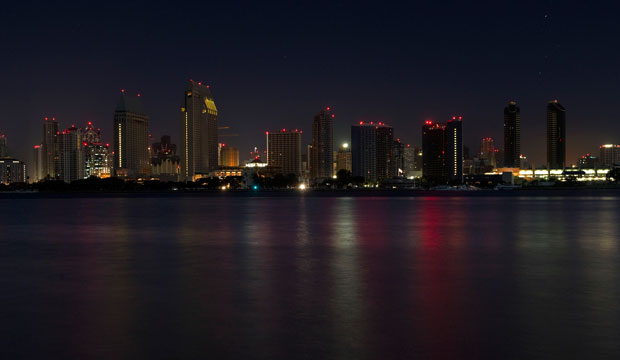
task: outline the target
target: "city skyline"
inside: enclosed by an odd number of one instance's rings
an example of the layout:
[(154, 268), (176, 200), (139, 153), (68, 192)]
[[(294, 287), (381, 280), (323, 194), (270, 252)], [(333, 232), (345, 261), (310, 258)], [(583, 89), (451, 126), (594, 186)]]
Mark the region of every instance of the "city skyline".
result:
[[(468, 119), (463, 144), (473, 148), (483, 136), (502, 140), (501, 106), (514, 99), (521, 108), (522, 151), (536, 164), (545, 163), (545, 102), (557, 98), (569, 109), (567, 159), (570, 163), (604, 143), (620, 143), (620, 125), (615, 120), (614, 102), (620, 92), (617, 64), (620, 53), (608, 45), (619, 27), (612, 17), (574, 3), (552, 8), (543, 4), (521, 4), (509, 10), (501, 4), (443, 6), (432, 4), (376, 12), (370, 3), (352, 7), (317, 3), (303, 6), (247, 5), (244, 12), (227, 4), (214, 6), (219, 15), (195, 34), (183, 35), (184, 14), (200, 10), (200, 5), (182, 5), (172, 11), (132, 4), (126, 6), (127, 16), (145, 11), (148, 17), (136, 17), (121, 28), (112, 24), (114, 9), (105, 5), (88, 12), (82, 7), (44, 5), (36, 12), (27, 4), (12, 4), (2, 16), (7, 55), (0, 62), (9, 72), (0, 87), (0, 131), (8, 136), (14, 156), (25, 159), (30, 155), (29, 145), (40, 141), (33, 131), (42, 117), (50, 114), (66, 124), (90, 121), (101, 125), (105, 142), (112, 142), (109, 118), (119, 89), (142, 93), (153, 135), (170, 134), (174, 143), (180, 144), (174, 123), (178, 116), (179, 89), (189, 77), (211, 84), (221, 112), (219, 120), (241, 135), (227, 141), (243, 154), (262, 143), (260, 135), (267, 129), (294, 127), (305, 130), (303, 144), (309, 144), (311, 133), (307, 118), (323, 107), (331, 105), (339, 115), (334, 124), (334, 144), (348, 142), (349, 126), (360, 121), (380, 121), (394, 125), (395, 135), (407, 143), (419, 145), (420, 127), (424, 120), (442, 121), (457, 112)], [(208, 48), (185, 55), (178, 51), (208, 34)], [(509, 55), (500, 49), (508, 38), (517, 52)], [(324, 17), (330, 28), (321, 29), (311, 20), (318, 16)], [(329, 49), (330, 57), (311, 52), (318, 45)], [(439, 25), (453, 20), (461, 24), (457, 29)], [(84, 82), (91, 84), (88, 93), (79, 89)], [(485, 24), (497, 27), (491, 34)], [(115, 54), (126, 52), (122, 61)], [(353, 24), (359, 33), (349, 33)]]

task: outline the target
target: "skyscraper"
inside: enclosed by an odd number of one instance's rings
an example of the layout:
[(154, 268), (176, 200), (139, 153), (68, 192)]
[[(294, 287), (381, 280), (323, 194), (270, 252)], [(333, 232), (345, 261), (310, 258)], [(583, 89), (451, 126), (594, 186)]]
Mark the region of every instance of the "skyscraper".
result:
[(1, 134), (0, 137), (0, 158), (6, 157), (10, 156), (8, 154), (8, 145), (6, 137), (4, 134)]
[(315, 179), (326, 178), (331, 178), (333, 175), (333, 120), (335, 116), (329, 106), (319, 112), (314, 118), (312, 130), (312, 157), (310, 163), (311, 177)]
[(445, 142), (445, 164), (447, 167), (446, 171), (449, 179), (451, 182), (462, 183), (463, 177), (463, 153), (462, 130), (462, 116), (454, 116), (446, 123), (445, 132), (446, 139)]
[(566, 109), (556, 100), (548, 102), (547, 107), (547, 155), (548, 169), (563, 169), (565, 166), (566, 159), (565, 155), (566, 151), (565, 126), (566, 122)]
[(445, 142), (446, 138), (445, 133), (446, 126), (427, 120), (422, 128), (423, 177), (427, 179), (431, 183), (444, 183), (447, 179), (447, 174), (445, 164)]
[(266, 132), (267, 150), (267, 162), (268, 166), (276, 168), (281, 168), (280, 172), (284, 175), (293, 174), (300, 176), (302, 172), (302, 132), (297, 130), (289, 131), (283, 129), (279, 132)]
[(45, 179), (45, 176), (43, 167), (44, 159), (44, 155), (42, 145), (33, 145), (33, 159), (31, 169), (32, 181), (37, 182)]
[(376, 148), (377, 144), (376, 139), (376, 126), (372, 123), (366, 123), (360, 122), (359, 125), (355, 125), (351, 126), (351, 142), (352, 164), (352, 172), (353, 176), (361, 176), (368, 182), (377, 182), (377, 153)]
[(211, 171), (216, 170), (218, 166), (218, 127), (217, 123), (218, 111), (208, 85), (190, 80), (185, 90), (183, 102), (181, 106), (180, 135), (181, 177), (186, 180), (192, 180), (196, 174), (207, 174)]
[(395, 170), (392, 165), (393, 157), (393, 148), (394, 144), (393, 135), (393, 129), (392, 127), (380, 122), (376, 127), (376, 167), (377, 180), (378, 182), (396, 175), (392, 172)]
[(81, 141), (80, 132), (77, 127), (73, 126), (62, 132), (59, 136), (60, 174), (59, 178), (65, 182), (69, 182), (84, 178), (84, 172), (83, 147), (86, 147)]
[(117, 176), (135, 178), (148, 175), (150, 168), (149, 154), (148, 149), (149, 145), (148, 118), (143, 109), (140, 99), (140, 93), (135, 97), (130, 97), (123, 89), (114, 115), (114, 171)]
[(44, 119), (42, 148), (43, 154), (43, 161), (41, 165), (43, 178), (56, 179), (59, 177), (60, 168), (59, 155), (59, 149), (58, 138), (59, 134), (58, 122), (53, 118), (45, 117)]
[(511, 168), (520, 168), (520, 157), (521, 153), (520, 142), (520, 109), (514, 101), (510, 101), (507, 107), (504, 108), (504, 161), (503, 166)]
[(106, 178), (111, 176), (112, 161), (110, 159), (109, 144), (103, 144), (101, 141), (100, 129), (93, 126), (92, 122), (88, 122), (86, 127), (80, 129), (80, 135), (83, 147), (83, 158), (84, 164), (83, 168), (84, 174), (82, 175), (86, 178), (93, 176), (101, 178)]

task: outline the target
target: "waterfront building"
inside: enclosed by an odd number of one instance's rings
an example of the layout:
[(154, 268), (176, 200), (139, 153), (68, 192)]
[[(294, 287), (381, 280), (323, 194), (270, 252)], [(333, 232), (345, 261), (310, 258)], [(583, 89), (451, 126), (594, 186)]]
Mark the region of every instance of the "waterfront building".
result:
[(329, 106), (322, 110), (314, 117), (312, 129), (312, 144), (310, 164), (310, 174), (312, 179), (325, 179), (333, 177), (333, 121), (335, 116)]
[(445, 124), (434, 123), (431, 121), (426, 121), (422, 128), (423, 176), (431, 183), (443, 184), (449, 182), (458, 183), (462, 183), (463, 173), (463, 154), (462, 131), (462, 116), (455, 116)]
[(565, 168), (566, 162), (566, 140), (565, 136), (566, 130), (566, 109), (556, 100), (548, 102), (547, 107), (547, 161), (548, 169), (561, 169)]
[(225, 145), (227, 144), (222, 144), (220, 150), (220, 154), (219, 167), (239, 167), (239, 152), (238, 148)]
[(620, 145), (612, 144), (605, 144), (600, 146), (600, 164), (607, 167), (611, 167), (615, 165), (620, 164)]
[(143, 109), (140, 98), (140, 94), (134, 97), (129, 95), (122, 89), (120, 98), (115, 111), (113, 131), (114, 135), (114, 171), (117, 176), (121, 177), (138, 178), (146, 176), (150, 172), (149, 150), (149, 138), (148, 125), (149, 119)]
[[(504, 149), (503, 166), (510, 168), (520, 168), (520, 160), (521, 150), (520, 146), (521, 138), (520, 140), (521, 131), (520, 124), (521, 122), (520, 109), (514, 101), (510, 101), (507, 107), (504, 108)], [(497, 166), (497, 162), (493, 166)]]
[(185, 180), (192, 180), (198, 175), (205, 175), (218, 168), (218, 110), (211, 94), (210, 87), (199, 82), (190, 80), (185, 90), (183, 102), (181, 106), (180, 129), (180, 143), (181, 177)]
[(423, 164), (423, 177), (427, 179), (430, 183), (443, 183), (447, 181), (447, 173), (445, 163), (445, 125), (444, 125), (427, 120), (422, 128), (422, 142)]
[(8, 157), (0, 159), (0, 183), (7, 185), (13, 183), (22, 183), (27, 181), (26, 164), (19, 160)]
[(45, 159), (41, 143), (33, 146), (32, 161), (32, 166), (29, 166), (31, 173), (31, 178), (33, 182), (37, 182), (45, 179), (45, 175), (43, 167), (44, 157)]
[(446, 139), (445, 142), (445, 164), (447, 168), (446, 171), (451, 182), (462, 183), (463, 175), (463, 153), (462, 130), (462, 116), (454, 116), (446, 123), (445, 132)]
[(302, 132), (296, 129), (288, 131), (285, 129), (275, 132), (266, 132), (267, 158), (267, 163), (269, 167), (279, 168), (283, 175), (294, 174), (301, 177), (302, 171)]
[(79, 129), (73, 125), (70, 127), (63, 131), (59, 136), (59, 148), (60, 170), (59, 179), (68, 183), (80, 179), (84, 179), (84, 151), (85, 143), (82, 143)]
[(351, 150), (348, 143), (344, 143), (337, 152), (336, 157), (336, 171), (343, 170), (352, 171), (352, 155)]
[(49, 179), (58, 179), (60, 175), (60, 166), (59, 145), (58, 141), (59, 131), (58, 123), (54, 117), (45, 117), (43, 125), (43, 137), (42, 141), (43, 161), (41, 165), (43, 177)]
[(112, 162), (109, 145), (101, 142), (101, 132), (100, 128), (95, 128), (90, 120), (85, 128), (80, 129), (80, 135), (83, 147), (84, 171), (83, 178), (88, 178), (92, 176), (100, 178), (106, 178), (111, 176), (112, 170)]

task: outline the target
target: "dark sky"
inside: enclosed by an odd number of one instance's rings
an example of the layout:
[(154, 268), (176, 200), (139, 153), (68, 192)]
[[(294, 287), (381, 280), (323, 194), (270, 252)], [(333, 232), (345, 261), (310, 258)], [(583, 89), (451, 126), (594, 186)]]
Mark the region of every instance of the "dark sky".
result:
[(348, 141), (350, 124), (362, 120), (385, 121), (395, 127), (395, 135), (407, 143), (420, 144), (420, 127), (425, 119), (444, 121), (456, 113), (464, 117), (465, 144), (477, 149), (481, 137), (492, 136), (502, 145), (503, 108), (512, 98), (520, 104), (522, 116), (522, 151), (538, 164), (545, 160), (545, 102), (557, 98), (567, 109), (567, 154), (569, 164), (584, 152), (597, 152), (600, 143), (620, 143), (620, 121), (617, 110), (620, 87), (620, 6), (617, 1), (597, 2), (537, 1), (478, 1), (474, 2), (426, 1), (418, 5), (383, 2), (312, 1), (296, 3), (219, 1), (165, 2), (52, 2), (14, 1), (0, 11), (0, 132), (7, 134), (13, 154), (30, 162), (32, 144), (40, 143), (42, 117), (55, 116), (64, 128), (92, 121), (102, 128), (104, 140), (110, 142), (114, 108), (121, 89), (141, 93), (154, 136), (169, 134), (178, 139), (179, 104), (188, 78), (210, 84), (220, 113), (220, 124), (229, 125), (238, 136), (224, 139), (242, 149), (242, 160), (253, 145), (264, 147), (264, 130), (295, 127), (305, 130), (305, 140), (310, 142), (312, 116), (327, 104), (336, 110), (335, 143)]

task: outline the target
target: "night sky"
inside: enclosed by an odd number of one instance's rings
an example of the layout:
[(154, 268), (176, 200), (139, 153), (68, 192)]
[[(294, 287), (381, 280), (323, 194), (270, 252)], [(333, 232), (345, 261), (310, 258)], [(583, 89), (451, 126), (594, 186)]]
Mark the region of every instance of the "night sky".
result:
[(383, 121), (394, 126), (395, 136), (407, 143), (421, 144), (420, 128), (425, 119), (444, 121), (454, 114), (464, 116), (464, 143), (477, 151), (481, 137), (492, 136), (502, 147), (503, 109), (510, 99), (518, 102), (522, 117), (522, 151), (537, 164), (545, 162), (546, 102), (555, 98), (567, 108), (567, 163), (574, 163), (579, 154), (598, 151), (600, 143), (620, 143), (620, 122), (617, 100), (620, 94), (620, 6), (617, 1), (597, 2), (538, 1), (478, 1), (473, 5), (466, 2), (427, 1), (418, 6), (383, 2), (309, 1), (300, 3), (218, 1), (180, 2), (12, 2), (0, 11), (0, 133), (6, 133), (12, 154), (30, 163), (32, 145), (40, 143), (43, 116), (56, 116), (62, 129), (72, 125), (83, 126), (89, 121), (102, 128), (104, 141), (112, 142), (113, 113), (121, 90), (141, 94), (154, 137), (170, 133), (178, 141), (180, 103), (188, 78), (210, 84), (219, 112), (220, 125), (227, 125), (240, 136), (221, 139), (240, 148), (242, 161), (253, 146), (265, 147), (264, 131), (294, 127), (305, 130), (305, 141), (309, 143), (313, 115), (326, 105), (336, 109), (335, 146), (348, 140), (350, 125), (358, 121)]

